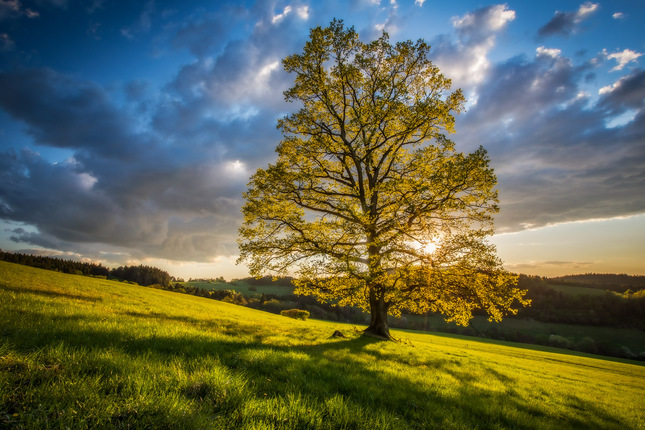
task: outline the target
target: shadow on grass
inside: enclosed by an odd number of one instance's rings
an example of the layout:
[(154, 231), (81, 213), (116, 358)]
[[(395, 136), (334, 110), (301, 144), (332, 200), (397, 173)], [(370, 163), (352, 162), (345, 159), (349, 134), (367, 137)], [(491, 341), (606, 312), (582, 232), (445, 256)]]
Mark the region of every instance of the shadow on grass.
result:
[[(217, 338), (187, 333), (171, 336), (131, 336), (119, 327), (111, 329), (88, 329), (88, 321), (80, 321), (71, 314), (68, 319), (59, 319), (57, 323), (38, 327), (29, 325), (2, 327), (5, 339), (19, 350), (42, 350), (63, 345), (69, 348), (104, 349), (117, 350), (135, 359), (143, 357), (151, 361), (168, 362), (174, 359), (201, 362), (210, 358), (238, 377), (247, 380), (253, 397), (257, 399), (281, 397), (294, 394), (314, 403), (321, 403), (333, 396), (341, 396), (348, 402), (368, 414), (386, 413), (399, 421), (404, 428), (533, 428), (537, 427), (570, 428), (628, 428), (628, 423), (615, 413), (601, 408), (598, 404), (571, 395), (566, 401), (576, 413), (557, 417), (556, 423), (543, 405), (532, 404), (528, 399), (513, 394), (517, 384), (514, 378), (488, 367), (488, 372), (508, 387), (507, 393), (481, 388), (471, 370), (443, 357), (428, 358), (421, 364), (427, 367), (427, 380), (420, 384), (391, 369), (406, 363), (399, 355), (372, 348), (383, 340), (367, 336), (339, 339), (321, 339), (316, 343), (292, 346), (277, 345), (270, 342), (271, 332), (261, 327), (240, 327), (253, 337), (246, 340), (233, 336), (240, 331), (224, 327), (229, 336)], [(162, 320), (166, 323), (185, 323), (204, 328), (204, 321), (192, 318), (128, 312), (128, 318)], [(432, 382), (442, 376), (450, 376), (459, 383), (451, 393), (446, 393)], [(92, 370), (108, 380), (112, 370), (107, 366)], [(174, 387), (178, 393), (192, 400), (185, 387)], [(32, 319), (47, 317), (34, 311)], [(256, 419), (264, 419), (259, 411)]]
[(103, 299), (99, 297), (94, 297), (60, 292), (48, 290), (44, 290), (31, 287), (27, 288), (5, 285), (0, 285), (0, 290), (4, 290), (9, 292), (23, 294), (32, 294), (50, 298), (61, 298), (91, 302), (99, 302)]

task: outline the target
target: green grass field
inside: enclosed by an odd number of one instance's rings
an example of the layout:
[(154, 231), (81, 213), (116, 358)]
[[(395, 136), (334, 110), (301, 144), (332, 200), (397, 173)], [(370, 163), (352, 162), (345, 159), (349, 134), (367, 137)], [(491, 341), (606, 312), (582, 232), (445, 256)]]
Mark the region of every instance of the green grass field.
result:
[[(470, 325), (480, 332), (487, 333), (492, 328), (496, 330), (498, 334), (509, 338), (516, 333), (521, 333), (532, 336), (547, 339), (552, 333), (570, 339), (574, 343), (579, 342), (586, 338), (590, 338), (599, 343), (603, 343), (615, 348), (627, 347), (633, 352), (637, 354), (645, 352), (645, 332), (637, 329), (617, 328), (612, 327), (550, 323), (527, 319), (506, 318), (499, 322), (491, 322), (484, 316), (475, 316)], [(423, 316), (409, 315), (405, 317), (407, 321), (414, 322), (418, 327), (425, 328), (430, 331), (446, 332), (462, 329), (454, 323), (448, 323), (440, 315)]]
[[(383, 342), (359, 336), (358, 327), (312, 320), (299, 321), (222, 302), (110, 281), (63, 274), (0, 262), (0, 427), (42, 429), (50, 428), (305, 429), (480, 429), (645, 428), (645, 367), (633, 362), (573, 354), (568, 351), (449, 336), (392, 331), (401, 342)], [(343, 340), (328, 338), (337, 329), (349, 336)]]

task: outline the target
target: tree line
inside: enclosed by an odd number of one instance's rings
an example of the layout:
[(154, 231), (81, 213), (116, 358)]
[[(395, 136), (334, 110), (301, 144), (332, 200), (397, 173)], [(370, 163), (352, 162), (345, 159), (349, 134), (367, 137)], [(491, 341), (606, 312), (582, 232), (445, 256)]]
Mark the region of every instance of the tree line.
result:
[(640, 290), (645, 289), (645, 276), (635, 276), (624, 274), (604, 274), (589, 273), (578, 275), (568, 275), (559, 277), (551, 278), (550, 279), (564, 285), (579, 286), (613, 291), (623, 293), (628, 290)]
[(46, 256), (18, 253), (7, 252), (0, 250), (0, 260), (33, 267), (65, 273), (119, 280), (133, 282), (143, 286), (149, 286), (157, 284), (163, 287), (169, 287), (171, 283), (171, 277), (167, 272), (157, 268), (143, 265), (135, 266), (123, 266), (113, 269), (108, 268), (99, 263), (82, 262)]
[[(559, 278), (546, 279), (532, 276), (521, 275), (519, 281), (522, 287), (528, 290), (527, 298), (532, 301), (531, 306), (521, 309), (517, 314), (516, 318), (532, 318), (540, 322), (601, 326), (607, 326), (619, 328), (633, 328), (645, 330), (645, 321), (642, 317), (645, 313), (645, 296), (641, 291), (634, 293), (622, 286), (607, 284), (606, 294), (596, 295), (580, 295), (566, 294), (550, 287), (549, 283), (557, 279), (560, 284)], [(602, 274), (603, 283), (612, 278)], [(590, 280), (591, 276), (587, 275), (586, 279)]]

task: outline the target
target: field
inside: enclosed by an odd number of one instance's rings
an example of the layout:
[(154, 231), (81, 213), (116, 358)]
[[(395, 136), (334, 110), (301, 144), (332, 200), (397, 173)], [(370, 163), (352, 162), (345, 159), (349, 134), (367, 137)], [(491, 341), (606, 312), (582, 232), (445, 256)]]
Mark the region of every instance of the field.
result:
[[(610, 327), (549, 323), (532, 320), (511, 318), (506, 318), (500, 322), (491, 322), (484, 316), (475, 316), (471, 322), (471, 327), (489, 336), (491, 329), (501, 336), (512, 338), (519, 333), (536, 338), (548, 339), (551, 333), (569, 339), (573, 343), (580, 342), (587, 337), (599, 343), (603, 343), (615, 348), (626, 347), (636, 354), (645, 352), (645, 333), (637, 329), (627, 329)], [(415, 322), (420, 326), (429, 330), (447, 333), (458, 332), (464, 329), (454, 323), (446, 322), (441, 316), (437, 315), (426, 317), (413, 315), (405, 317), (407, 321)], [(471, 333), (475, 336), (476, 332)]]
[[(603, 346), (607, 350), (621, 352), (625, 347), (635, 355), (645, 354), (645, 332), (632, 328), (619, 328), (615, 327), (544, 322), (526, 318), (506, 318), (500, 322), (489, 322), (485, 316), (475, 316), (471, 323), (470, 335), (484, 334), (488, 338), (520, 340), (528, 343), (549, 344), (550, 335), (557, 335), (560, 339), (559, 347), (563, 347), (562, 342), (574, 349), (578, 348), (590, 353), (598, 350), (594, 347), (590, 347), (590, 342), (597, 346)], [(242, 280), (231, 283), (213, 281), (209, 282), (190, 281), (182, 284), (210, 290), (216, 289), (233, 290), (243, 294), (248, 297), (257, 296), (263, 293), (283, 297), (293, 294), (293, 288), (273, 284), (257, 285), (253, 289), (251, 284)], [(464, 328), (447, 322), (439, 315), (430, 316), (404, 315), (401, 320), (391, 319), (392, 324), (403, 329), (413, 327), (424, 330), (447, 333), (462, 333)], [(567, 296), (577, 296), (588, 295), (601, 297), (611, 293), (606, 290), (589, 287), (566, 285), (550, 281), (547, 286)], [(370, 316), (365, 316), (367, 321)]]
[[(384, 342), (360, 336), (356, 327), (314, 320), (300, 321), (208, 299), (98, 279), (63, 274), (0, 262), (0, 428), (101, 428), (384, 429), (435, 428), (456, 429), (645, 428), (645, 367), (626, 360), (611, 360), (549, 348), (530, 348), (516, 344), (451, 336), (392, 331), (401, 342)], [(347, 338), (329, 338), (335, 329), (343, 332)]]

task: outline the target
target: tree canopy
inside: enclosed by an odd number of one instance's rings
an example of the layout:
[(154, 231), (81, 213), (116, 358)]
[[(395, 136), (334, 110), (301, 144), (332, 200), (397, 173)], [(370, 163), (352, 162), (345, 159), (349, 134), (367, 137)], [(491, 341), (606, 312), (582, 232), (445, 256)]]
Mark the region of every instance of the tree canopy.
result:
[(371, 312), (371, 321), (366, 333), (390, 339), (387, 314), (441, 312), (449, 319), (467, 325), (475, 309), (484, 309), (494, 321), (514, 310), (515, 303), (526, 304), (524, 292), (515, 287), (516, 277), (504, 270), (493, 246), (485, 239), (493, 233), (493, 216), (498, 210), (496, 179), (485, 150), (481, 147), (468, 155), (457, 151), (446, 135), (454, 132), (454, 114), (463, 110), (464, 99), (461, 90), (450, 91), (451, 82), (428, 60), (429, 47), (423, 40), (391, 43), (387, 32), (373, 42), (362, 42), (354, 28), (346, 28), (342, 21), (334, 20), (327, 28), (313, 28), (302, 52), (283, 59), (285, 71), (295, 74), (295, 85), (285, 92), (285, 100), (297, 103), (300, 110), (277, 121), (284, 138), (277, 147), (277, 162), (259, 170), (252, 176), (243, 206), (244, 222), (239, 232), (240, 262), (246, 262), (253, 276), (295, 274), (296, 293), (316, 296), (319, 300), (360, 307)]

